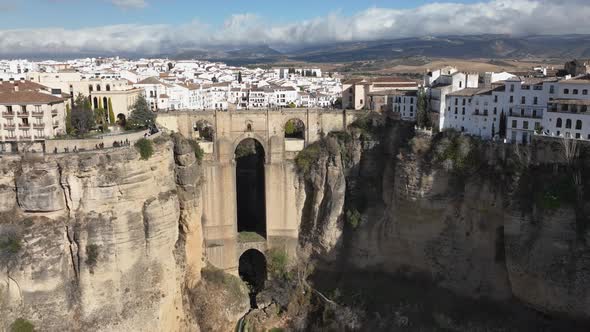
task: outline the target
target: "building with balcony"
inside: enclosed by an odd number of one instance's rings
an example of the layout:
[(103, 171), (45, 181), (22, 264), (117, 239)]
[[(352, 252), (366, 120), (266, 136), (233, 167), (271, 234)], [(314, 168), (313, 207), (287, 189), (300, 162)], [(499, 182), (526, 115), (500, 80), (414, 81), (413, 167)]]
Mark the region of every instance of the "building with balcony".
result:
[[(20, 150), (26, 145), (32, 145), (65, 133), (66, 102), (69, 96), (63, 96), (60, 91), (50, 91), (45, 87), (32, 82), (0, 82), (0, 152), (8, 152)], [(39, 145), (38, 150), (43, 149)]]
[(543, 119), (543, 134), (555, 137), (562, 137), (576, 139), (590, 140), (590, 75), (586, 75), (567, 80), (563, 80), (555, 84), (552, 96), (548, 102), (547, 114)]

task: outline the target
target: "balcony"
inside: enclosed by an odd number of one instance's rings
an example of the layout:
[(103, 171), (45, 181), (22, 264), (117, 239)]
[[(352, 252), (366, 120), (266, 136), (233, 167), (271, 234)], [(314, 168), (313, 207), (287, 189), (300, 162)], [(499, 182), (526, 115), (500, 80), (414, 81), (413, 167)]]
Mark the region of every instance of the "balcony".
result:
[(33, 111), (32, 113), (33, 117), (42, 117), (44, 116), (44, 112), (42, 111)]
[(19, 126), (19, 128), (27, 128), (27, 129), (31, 127), (31, 124), (29, 123), (20, 123)]
[(2, 116), (6, 118), (13, 118), (15, 114), (14, 112), (5, 112), (1, 114), (3, 115)]
[(15, 128), (15, 124), (13, 123), (5, 123), (4, 126), (5, 129), (13, 129)]
[(23, 118), (27, 118), (29, 117), (29, 113), (27, 112), (19, 112), (18, 115), (18, 117)]
[(35, 129), (43, 129), (45, 128), (45, 124), (43, 123), (34, 123), (33, 126)]

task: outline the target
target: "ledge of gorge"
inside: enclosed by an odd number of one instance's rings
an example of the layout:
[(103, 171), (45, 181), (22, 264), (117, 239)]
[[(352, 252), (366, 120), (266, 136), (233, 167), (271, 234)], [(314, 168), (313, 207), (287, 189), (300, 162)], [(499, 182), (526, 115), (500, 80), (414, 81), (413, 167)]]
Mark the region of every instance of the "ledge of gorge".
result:
[[(205, 264), (201, 187), (204, 180), (202, 168), (190, 143), (178, 135), (155, 140), (153, 157), (143, 161), (134, 148), (51, 156), (5, 156), (0, 158), (0, 331), (18, 318), (25, 318), (41, 331), (232, 331), (242, 315), (241, 325), (262, 330), (278, 327), (288, 330), (513, 331), (587, 331), (590, 317), (590, 171), (589, 148), (580, 145), (578, 158), (566, 159), (560, 142), (536, 142), (528, 148), (484, 142), (454, 133), (430, 135), (416, 131), (410, 125), (369, 116), (354, 123), (347, 132), (330, 133), (285, 162), (284, 197), (294, 197), (300, 219), (297, 253), (266, 250), (269, 280), (254, 300), (258, 308), (251, 309), (245, 283)], [(206, 167), (217, 167), (210, 159)]]

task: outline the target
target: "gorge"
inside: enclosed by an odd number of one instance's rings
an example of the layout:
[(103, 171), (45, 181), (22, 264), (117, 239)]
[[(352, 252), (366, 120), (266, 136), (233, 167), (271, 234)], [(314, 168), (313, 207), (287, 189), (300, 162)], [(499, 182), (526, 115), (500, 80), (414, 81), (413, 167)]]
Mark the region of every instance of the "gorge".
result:
[[(205, 152), (201, 156), (194, 144), (199, 122), (186, 116), (164, 116), (159, 120), (171, 133), (154, 140), (155, 155), (143, 161), (133, 147), (60, 155), (1, 156), (0, 171), (0, 282), (0, 328), (6, 328), (19, 317), (27, 320), (43, 331), (107, 331), (130, 330), (159, 331), (232, 331), (242, 315), (250, 329), (327, 330), (473, 331), (478, 330), (539, 331), (587, 331), (590, 314), (590, 198), (588, 148), (580, 145), (576, 160), (564, 158), (561, 143), (540, 141), (524, 147), (483, 142), (451, 132), (431, 134), (377, 115), (301, 113), (281, 113), (278, 120), (260, 112), (243, 117), (211, 113), (209, 120), (215, 130), (215, 140), (197, 143)], [(285, 139), (284, 124), (295, 116), (305, 124), (305, 150)], [(254, 147), (254, 156), (246, 151), (243, 163), (237, 146), (248, 140)], [(250, 289), (237, 276), (249, 281)]]

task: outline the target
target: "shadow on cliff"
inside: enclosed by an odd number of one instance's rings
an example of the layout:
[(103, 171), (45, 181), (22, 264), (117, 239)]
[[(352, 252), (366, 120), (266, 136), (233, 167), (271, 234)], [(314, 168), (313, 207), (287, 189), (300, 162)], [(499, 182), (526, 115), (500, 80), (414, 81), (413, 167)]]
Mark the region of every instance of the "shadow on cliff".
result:
[[(543, 272), (522, 264), (521, 260), (533, 257), (527, 253), (535, 248), (522, 248), (520, 234), (514, 234), (515, 225), (535, 214), (544, 200), (535, 197), (537, 191), (546, 192), (533, 179), (543, 173), (552, 178), (545, 167), (561, 163), (558, 148), (541, 144), (525, 148), (483, 142), (455, 133), (447, 133), (430, 136), (415, 132), (412, 126), (399, 122), (387, 122), (376, 116), (369, 116), (352, 125), (348, 132), (331, 133), (302, 152), (296, 159), (306, 194), (300, 233), (301, 254), (310, 259), (314, 268), (309, 277), (310, 283), (322, 296), (311, 296), (305, 328), (345, 330), (391, 330), (393, 326), (404, 330), (513, 331), (586, 331), (590, 325), (583, 321), (561, 320), (562, 315), (584, 318), (582, 300), (574, 304), (575, 290), (565, 286), (570, 293), (563, 302), (538, 297), (520, 289), (528, 276)], [(588, 246), (579, 240), (575, 251), (566, 253), (571, 257), (582, 252), (582, 257), (561, 266), (557, 270), (570, 275), (553, 274), (543, 275), (548, 286), (554, 276), (562, 282), (586, 276)], [(585, 204), (575, 203), (575, 239), (586, 233)], [(584, 281), (579, 296), (585, 298), (590, 278)], [(556, 166), (566, 175), (571, 173), (566, 166)], [(583, 203), (587, 191), (576, 191)], [(526, 306), (552, 314), (551, 318)], [(564, 205), (568, 197), (558, 194)], [(526, 201), (531, 195), (535, 201)], [(301, 320), (295, 326), (302, 328)]]

